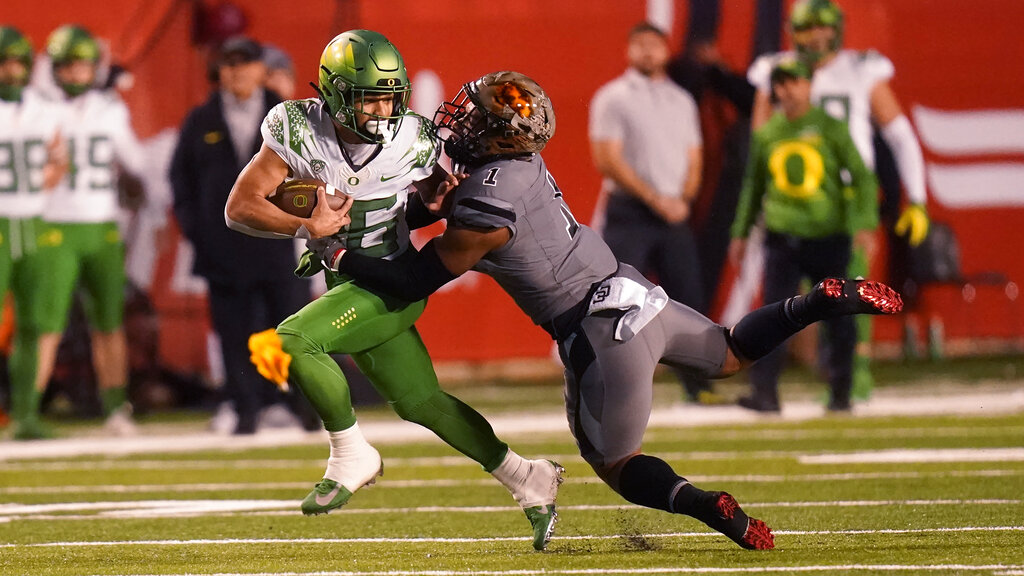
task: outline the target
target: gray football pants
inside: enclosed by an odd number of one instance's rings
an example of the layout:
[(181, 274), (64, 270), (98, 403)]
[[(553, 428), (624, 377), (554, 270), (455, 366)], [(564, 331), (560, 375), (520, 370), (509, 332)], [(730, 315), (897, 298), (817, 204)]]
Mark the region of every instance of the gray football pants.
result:
[[(647, 326), (627, 342), (613, 339), (615, 325), (623, 311), (604, 311), (586, 317), (571, 334), (558, 342), (560, 355), (565, 368), (565, 398), (568, 422), (583, 458), (596, 469), (609, 466), (639, 450), (652, 408), (654, 371), (659, 362), (703, 376), (716, 376), (721, 370), (727, 355), (726, 329), (688, 307), (675, 301), (670, 302)], [(632, 269), (624, 267), (623, 274), (649, 287), (653, 285)]]

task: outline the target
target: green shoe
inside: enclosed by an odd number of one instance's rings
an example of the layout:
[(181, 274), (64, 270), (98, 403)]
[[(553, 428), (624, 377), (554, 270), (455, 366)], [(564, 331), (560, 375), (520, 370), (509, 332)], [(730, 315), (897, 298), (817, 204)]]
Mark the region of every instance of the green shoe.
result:
[[(332, 510), (339, 508), (345, 505), (351, 497), (353, 493), (337, 482), (324, 477), (304, 499), (301, 504), (301, 510), (304, 515), (314, 515), (325, 514)], [(375, 484), (377, 477), (383, 475), (383, 464), (363, 486)]]
[(13, 440), (23, 441), (49, 439), (54, 438), (54, 434), (51, 429), (38, 420), (32, 419), (16, 423), (13, 435)]
[(556, 507), (553, 503), (548, 505), (531, 507), (523, 509), (532, 526), (534, 535), (533, 540), (533, 547), (539, 551), (543, 551), (546, 547), (554, 533), (558, 517)]
[(351, 491), (333, 480), (325, 478), (316, 484), (314, 489), (304, 499), (301, 504), (301, 510), (304, 515), (312, 515), (325, 514), (334, 509), (344, 506), (352, 495)]

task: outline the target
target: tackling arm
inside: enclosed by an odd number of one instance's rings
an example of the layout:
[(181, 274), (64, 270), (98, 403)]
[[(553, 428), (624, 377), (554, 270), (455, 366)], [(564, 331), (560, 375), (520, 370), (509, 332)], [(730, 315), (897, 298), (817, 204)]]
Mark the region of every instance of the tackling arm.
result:
[(888, 82), (881, 82), (874, 87), (871, 93), (871, 103), (872, 117), (879, 127), (881, 134), (892, 151), (908, 200), (908, 204), (901, 214), (896, 226), (896, 234), (907, 235), (911, 245), (916, 246), (926, 237), (929, 223), (925, 205), (926, 201), (925, 174), (923, 156), (920, 146), (909, 121), (903, 113), (899, 103)]
[(400, 262), (384, 260), (347, 252), (340, 246), (327, 247), (320, 256), (340, 273), (349, 275), (372, 288), (407, 301), (418, 301), (432, 294), (442, 286), (469, 270), (489, 252), (497, 249), (506, 244), (512, 235), (507, 228), (488, 230), (449, 228), (444, 234), (428, 242), (420, 252), (410, 259)]

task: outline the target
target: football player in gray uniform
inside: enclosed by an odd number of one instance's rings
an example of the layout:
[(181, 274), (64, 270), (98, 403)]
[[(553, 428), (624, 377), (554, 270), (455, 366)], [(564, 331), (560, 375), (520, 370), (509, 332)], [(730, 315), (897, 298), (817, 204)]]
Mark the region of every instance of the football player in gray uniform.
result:
[(465, 170), (460, 185), (444, 198), (427, 198), (427, 205), (447, 217), (447, 231), (427, 244), (414, 258), (400, 262), (383, 260), (348, 251), (338, 238), (317, 248), (325, 265), (382, 291), (409, 301), (419, 300), (471, 268), (492, 276), (529, 316), (556, 340), (565, 369), (567, 417), (582, 456), (608, 485), (631, 503), (695, 517), (747, 549), (773, 549), (773, 533), (763, 521), (747, 516), (728, 492), (700, 490), (659, 458), (641, 453), (641, 445), (652, 403), (652, 382), (656, 364), (663, 363), (711, 378), (730, 376), (812, 322), (840, 315), (896, 313), (902, 309), (901, 296), (881, 282), (832, 278), (822, 281), (809, 293), (757, 309), (729, 330), (668, 297), (634, 269), (618, 262), (598, 234), (576, 221), (539, 153), (554, 133), (555, 117), (551, 102), (537, 83), (518, 72), (494, 72), (464, 85), (456, 97), (440, 107), (434, 121), (447, 132), (444, 151)]

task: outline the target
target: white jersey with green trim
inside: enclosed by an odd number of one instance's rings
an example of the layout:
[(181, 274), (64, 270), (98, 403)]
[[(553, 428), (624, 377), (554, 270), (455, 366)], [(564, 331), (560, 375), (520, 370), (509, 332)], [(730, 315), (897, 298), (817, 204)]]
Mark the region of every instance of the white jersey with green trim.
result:
[(330, 114), (319, 99), (290, 100), (277, 105), (267, 115), (261, 129), (265, 144), (285, 161), (295, 179), (318, 179), (353, 197), (352, 220), (345, 233), (347, 249), (374, 257), (393, 258), (405, 251), (409, 244), (409, 232), (404, 216), (410, 185), (429, 176), (437, 160), (439, 149), (435, 126), (428, 120), (412, 113), (406, 113), (389, 142), (377, 146), (362, 166), (352, 166), (340, 144)]
[(70, 163), (69, 172), (47, 201), (43, 214), (45, 220), (55, 222), (90, 223), (117, 221), (121, 212), (118, 201), (117, 172), (118, 165), (134, 175), (141, 175), (144, 170), (141, 148), (130, 125), (130, 116), (127, 107), (117, 94), (111, 91), (91, 90), (81, 95), (61, 102), (64, 120), (60, 132), (66, 142)]
[[(811, 101), (826, 111), (830, 116), (848, 123), (852, 138), (867, 167), (874, 169), (875, 163), (872, 135), (870, 95), (875, 86), (892, 78), (894, 74), (894, 66), (888, 58), (875, 51), (841, 50), (825, 65), (815, 70), (812, 81)], [(747, 78), (759, 91), (770, 94), (770, 73), (778, 61), (784, 58), (796, 58), (796, 52), (788, 51), (760, 56), (755, 60), (748, 71)]]
[(43, 211), (47, 195), (43, 190), (43, 169), (47, 160), (47, 147), (59, 130), (61, 108), (47, 101), (28, 87), (23, 92), (20, 102), (8, 102), (0, 100), (0, 218), (27, 218), (39, 216)]

